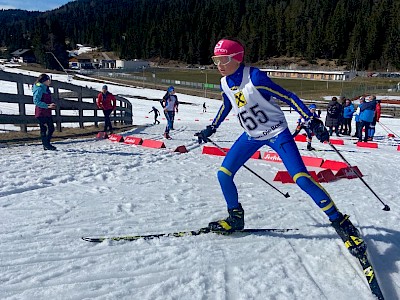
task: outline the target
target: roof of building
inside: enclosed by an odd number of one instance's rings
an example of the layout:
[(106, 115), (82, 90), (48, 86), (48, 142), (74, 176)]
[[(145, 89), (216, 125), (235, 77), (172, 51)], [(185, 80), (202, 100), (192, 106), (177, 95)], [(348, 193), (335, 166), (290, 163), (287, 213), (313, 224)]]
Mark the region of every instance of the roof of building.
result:
[(30, 49), (19, 49), (11, 53), (14, 56), (22, 56), (22, 55), (27, 53), (28, 52), (33, 51)]

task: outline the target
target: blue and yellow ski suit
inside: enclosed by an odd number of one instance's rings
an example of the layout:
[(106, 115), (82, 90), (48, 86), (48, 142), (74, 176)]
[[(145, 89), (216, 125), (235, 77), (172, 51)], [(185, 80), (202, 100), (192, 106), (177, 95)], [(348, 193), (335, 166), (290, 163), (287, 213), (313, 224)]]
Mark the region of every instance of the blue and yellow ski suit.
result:
[(295, 142), (288, 128), (284, 114), (274, 99), (283, 101), (288, 104), (304, 118), (309, 119), (312, 114), (304, 103), (294, 94), (276, 84), (263, 72), (257, 68), (240, 66), (234, 74), (221, 78), (221, 87), (223, 102), (212, 124), (217, 129), (232, 109), (234, 110), (244, 131), (242, 135), (237, 139), (226, 156), (218, 172), (218, 179), (229, 210), (239, 206), (237, 189), (233, 180), (236, 173), (239, 169), (260, 147), (267, 145), (277, 152), (289, 173), (298, 186), (307, 193), (329, 218), (332, 222), (339, 217), (339, 213), (334, 203), (327, 192), (309, 174), (303, 162)]

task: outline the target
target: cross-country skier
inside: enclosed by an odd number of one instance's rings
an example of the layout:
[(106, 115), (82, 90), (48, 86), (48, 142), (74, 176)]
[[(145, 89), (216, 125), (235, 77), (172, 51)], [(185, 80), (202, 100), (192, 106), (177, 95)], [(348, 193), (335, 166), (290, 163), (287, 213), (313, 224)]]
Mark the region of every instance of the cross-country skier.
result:
[[(291, 135), (294, 137), (298, 135), (302, 129), (306, 132), (307, 136), (307, 150), (312, 151), (316, 149), (311, 146), (312, 140), (312, 134), (311, 130), (309, 126), (309, 122), (303, 117), (300, 116), (299, 120), (298, 118), (297, 126), (295, 132)], [(315, 112), (317, 108), (315, 104), (312, 104), (308, 107), (312, 115), (313, 118), (319, 118), (319, 115)]]
[(329, 133), (320, 120), (312, 117), (311, 112), (297, 96), (276, 84), (263, 72), (257, 68), (247, 67), (242, 63), (244, 58), (244, 48), (242, 43), (235, 38), (224, 38), (217, 43), (214, 49), (213, 61), (222, 76), (221, 81), (221, 87), (223, 102), (213, 122), (203, 130), (195, 134), (199, 138), (199, 143), (208, 141), (208, 137), (215, 133), (217, 129), (231, 110), (234, 110), (244, 131), (234, 143), (225, 157), (217, 174), (227, 206), (229, 217), (209, 223), (209, 228), (214, 231), (231, 232), (244, 229), (244, 211), (238, 199), (238, 192), (233, 179), (236, 173), (253, 154), (261, 147), (266, 145), (272, 148), (278, 153), (289, 173), (298, 186), (307, 193), (327, 216), (335, 229), (353, 255), (360, 256), (365, 252), (366, 245), (360, 236), (358, 231), (350, 221), (348, 216), (340, 213), (327, 191), (310, 176), (303, 162), (298, 149), (290, 132), (283, 112), (275, 101), (277, 99), (287, 103), (309, 122), (311, 130), (321, 142), (329, 141)]
[(153, 110), (149, 111), (149, 113), (154, 112), (154, 124), (153, 122), (154, 126), (156, 124), (160, 124), (160, 121), (158, 120), (158, 116), (160, 116), (160, 113), (158, 109), (157, 109), (153, 106), (152, 105), (152, 109)]
[(175, 94), (175, 90), (173, 86), (170, 86), (167, 91), (162, 100), (161, 99), (161, 104), (164, 110), (165, 115), (167, 120), (167, 125), (165, 129), (164, 136), (165, 138), (170, 139), (171, 139), (169, 132), (174, 129), (173, 127), (174, 123), (175, 111), (178, 112), (178, 108), (179, 104), (177, 97)]

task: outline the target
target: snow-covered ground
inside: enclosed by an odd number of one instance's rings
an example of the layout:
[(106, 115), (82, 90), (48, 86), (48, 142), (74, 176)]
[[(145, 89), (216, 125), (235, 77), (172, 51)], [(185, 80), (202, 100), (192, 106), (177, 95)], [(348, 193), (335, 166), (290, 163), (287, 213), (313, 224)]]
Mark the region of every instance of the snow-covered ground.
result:
[[(308, 196), (295, 185), (273, 182), (276, 172), (284, 169), (283, 164), (252, 159), (246, 165), (292, 197), (284, 198), (246, 170), (240, 170), (235, 179), (246, 215), (246, 228), (299, 228), (295, 232), (232, 236), (203, 235), (195, 237), (163, 238), (148, 241), (89, 243), (81, 240), (81, 236), (109, 236), (158, 233), (197, 229), (228, 214), (216, 176), (222, 157), (204, 155), (193, 134), (210, 123), (220, 105), (218, 101), (180, 94), (177, 86), (177, 95), (182, 102), (171, 140), (164, 140), (167, 149), (153, 149), (94, 139), (68, 140), (54, 143), (59, 150), (55, 152), (43, 151), (39, 145), (23, 145), (0, 148), (0, 299), (225, 299), (229, 300), (266, 299), (374, 299), (358, 263), (347, 251), (324, 215)], [(363, 233), (386, 299), (400, 299), (400, 262), (399, 201), (400, 155), (395, 142), (385, 139), (387, 132), (378, 124), (376, 136), (382, 137), (378, 149), (357, 148), (347, 137), (344, 146), (336, 146), (350, 163), (359, 167), (367, 183), (391, 209), (390, 213), (380, 210), (383, 206), (359, 179), (341, 180), (322, 184), (330, 193), (340, 210), (348, 214)], [(166, 121), (161, 119), (161, 125), (152, 125), (152, 114), (148, 113), (157, 102), (139, 99), (134, 96), (163, 97), (164, 91), (124, 87), (108, 84), (112, 93), (124, 95), (133, 102), (134, 123), (142, 126), (123, 134), (149, 139), (161, 139)], [(212, 139), (223, 147), (230, 147), (241, 131), (235, 117), (231, 114)], [(303, 143), (297, 143), (302, 154), (337, 160), (341, 158), (328, 146), (315, 141), (312, 145), (320, 151), (309, 153)], [(383, 124), (398, 134), (400, 130), (400, 119), (382, 119)], [(291, 129), (295, 127), (297, 114), (286, 113)], [(185, 145), (189, 152), (181, 154), (172, 151), (179, 145)], [(207, 102), (208, 112), (202, 113), (202, 103)], [(92, 82), (93, 88), (100, 89), (103, 83)], [(261, 152), (270, 150), (262, 147)]]

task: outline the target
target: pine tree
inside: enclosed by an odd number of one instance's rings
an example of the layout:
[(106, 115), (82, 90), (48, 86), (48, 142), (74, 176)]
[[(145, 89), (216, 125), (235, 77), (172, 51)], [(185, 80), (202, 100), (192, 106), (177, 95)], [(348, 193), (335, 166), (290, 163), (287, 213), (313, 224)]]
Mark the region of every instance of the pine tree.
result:
[(191, 64), (209, 64), (213, 48), (217, 40), (225, 36), (239, 37), (244, 43), (247, 49), (246, 55), (249, 62), (261, 61), (273, 56), (295, 56), (304, 57), (311, 61), (317, 58), (338, 59), (344, 60), (353, 68), (399, 68), (399, 25), (400, 5), (399, 0), (334, 0), (330, 1), (310, 0), (251, 0), (247, 1), (225, 0), (81, 0), (71, 2), (59, 9), (45, 13), (14, 10), (8, 11), (0, 11), (0, 45), (12, 51), (21, 48), (32, 48), (39, 62), (45, 65), (54, 65), (46, 51), (57, 52), (57, 56), (65, 65), (66, 57), (61, 53), (66, 49), (65, 38), (69, 41), (71, 47), (75, 47), (77, 43), (85, 44), (116, 52), (124, 59), (142, 58), (147, 59), (157, 57), (164, 59), (184, 61)]

